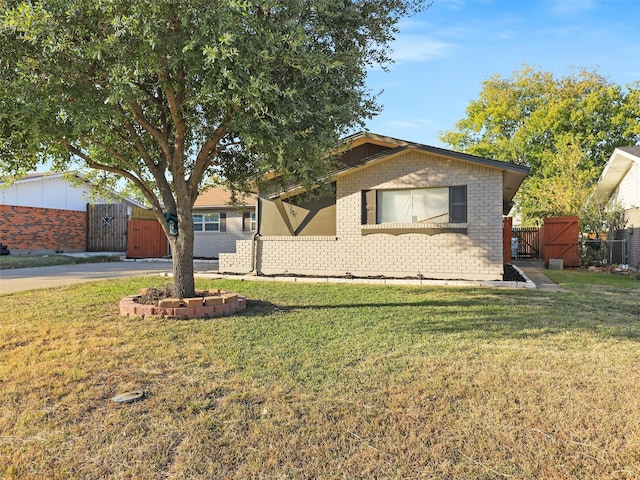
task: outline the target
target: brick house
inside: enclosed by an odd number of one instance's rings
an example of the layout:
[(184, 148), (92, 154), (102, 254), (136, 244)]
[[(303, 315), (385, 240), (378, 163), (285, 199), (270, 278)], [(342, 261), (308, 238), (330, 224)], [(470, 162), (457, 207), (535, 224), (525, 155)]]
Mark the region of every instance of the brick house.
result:
[[(10, 184), (0, 184), (0, 243), (7, 245), (12, 253), (50, 253), (55, 251), (72, 252), (87, 251), (87, 213), (91, 195), (91, 184), (80, 175), (72, 173), (32, 173)], [(100, 198), (91, 200), (91, 203), (123, 202), (130, 207), (142, 207), (139, 203), (129, 199), (124, 199), (111, 192), (106, 192)]]
[(267, 275), (290, 274), (322, 276), (386, 277), (399, 278), (407, 277), (448, 280), (501, 280), (503, 275), (503, 215), (509, 212), (515, 194), (528, 172), (525, 167), (369, 133), (361, 132), (345, 139), (345, 144), (351, 146), (341, 155), (340, 166), (331, 175), (331, 191), (320, 198), (297, 189), (271, 194), (260, 192), (258, 207), (258, 236), (236, 242), (236, 253), (220, 253), (219, 271), (225, 273), (253, 273)]
[(616, 148), (605, 167), (597, 184), (596, 195), (599, 199), (607, 200), (611, 198), (624, 206), (627, 223), (627, 228), (614, 233), (614, 240), (626, 241), (626, 259), (622, 257), (622, 263), (627, 263), (631, 269), (640, 270), (640, 145), (636, 146)]
[(219, 186), (206, 190), (198, 196), (193, 208), (194, 232), (194, 257), (218, 258), (221, 253), (235, 252), (236, 241), (251, 239), (256, 230), (256, 205), (257, 201), (255, 196), (250, 196), (238, 199), (238, 205), (231, 205), (231, 193), (226, 189)]

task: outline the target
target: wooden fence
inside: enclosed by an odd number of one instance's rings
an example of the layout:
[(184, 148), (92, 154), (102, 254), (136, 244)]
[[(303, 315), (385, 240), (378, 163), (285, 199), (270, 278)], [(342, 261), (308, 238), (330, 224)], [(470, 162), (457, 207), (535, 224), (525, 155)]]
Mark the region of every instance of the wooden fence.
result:
[(579, 218), (574, 216), (548, 218), (544, 220), (545, 236), (545, 247), (544, 256), (545, 266), (549, 266), (549, 259), (563, 259), (563, 267), (577, 267), (580, 265), (579, 244)]
[(132, 217), (128, 223), (128, 237), (127, 256), (130, 258), (160, 258), (166, 256), (169, 251), (167, 237), (152, 211), (135, 208), (132, 211)]
[(87, 205), (87, 251), (96, 252), (124, 252), (127, 248), (127, 232), (128, 210), (127, 205), (120, 203), (112, 204)]
[(543, 236), (541, 228), (535, 227), (514, 227), (512, 230), (512, 238), (517, 238), (517, 258), (538, 259), (542, 259), (544, 246), (542, 240)]

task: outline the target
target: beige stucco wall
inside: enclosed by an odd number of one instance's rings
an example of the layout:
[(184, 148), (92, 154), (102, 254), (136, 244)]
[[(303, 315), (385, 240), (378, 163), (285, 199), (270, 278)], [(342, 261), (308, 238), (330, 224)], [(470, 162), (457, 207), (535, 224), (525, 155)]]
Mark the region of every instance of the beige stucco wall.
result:
[[(337, 184), (337, 228), (336, 237), (261, 237), (256, 241), (254, 250), (258, 273), (267, 275), (288, 274), (331, 276), (371, 276), (427, 278), (437, 279), (502, 280), (502, 172), (475, 164), (470, 164), (425, 153), (414, 151), (338, 178)], [(467, 227), (467, 234), (447, 233), (432, 236), (414, 233), (395, 236), (382, 233), (363, 236), (363, 229), (375, 229), (379, 226), (361, 226), (361, 191), (370, 189), (435, 187), (467, 184), (468, 224), (450, 224), (451, 227)], [(251, 267), (251, 240), (237, 242), (236, 254), (220, 254), (220, 272), (247, 273)], [(415, 227), (414, 224), (394, 224), (399, 227)]]

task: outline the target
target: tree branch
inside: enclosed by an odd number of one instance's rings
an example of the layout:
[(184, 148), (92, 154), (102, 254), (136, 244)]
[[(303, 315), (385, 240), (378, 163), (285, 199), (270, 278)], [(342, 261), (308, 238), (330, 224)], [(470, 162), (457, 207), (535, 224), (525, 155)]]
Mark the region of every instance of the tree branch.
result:
[(198, 192), (198, 187), (199, 183), (207, 169), (211, 166), (212, 160), (221, 149), (219, 143), (224, 136), (228, 133), (228, 129), (231, 122), (231, 113), (220, 124), (209, 138), (205, 141), (196, 158), (196, 161), (188, 182), (189, 193), (193, 202), (197, 198)]
[(135, 120), (156, 140), (164, 156), (168, 159), (172, 158), (171, 146), (169, 144), (166, 137), (162, 134), (164, 133), (158, 129), (146, 118), (142, 109), (139, 103), (135, 101), (131, 101), (130, 105), (131, 111)]
[(184, 72), (180, 69), (177, 74), (177, 93), (172, 84), (172, 80), (168, 65), (167, 58), (162, 60), (162, 64), (165, 70), (159, 75), (167, 87), (164, 92), (167, 98), (167, 102), (172, 119), (176, 127), (175, 152), (184, 152), (184, 147), (186, 128), (183, 115), (181, 110), (183, 105), (185, 96), (184, 92), (185, 86), (185, 81)]
[(159, 168), (163, 169), (162, 165), (155, 163), (149, 154), (142, 140), (136, 131), (134, 125), (129, 120), (122, 106), (118, 104), (116, 105), (116, 109), (122, 118), (124, 126), (134, 143), (135, 149), (149, 169), (153, 172), (154, 169)]
[[(168, 157), (166, 151), (161, 147), (157, 164), (153, 161), (140, 137), (137, 132), (133, 124), (129, 121), (125, 112), (121, 105), (118, 105), (117, 108), (123, 120), (125, 127), (132, 138), (138, 152), (156, 181), (159, 188), (166, 208), (175, 210), (175, 200), (172, 194), (170, 186), (166, 178), (165, 172), (167, 167), (167, 159), (171, 158), (170, 151)], [(146, 129), (145, 125), (141, 125)]]
[(70, 153), (83, 159), (89, 167), (109, 172), (125, 177), (131, 181), (140, 189), (143, 194), (150, 202), (156, 212), (162, 213), (162, 208), (158, 198), (152, 190), (139, 178), (130, 172), (126, 170), (119, 168), (102, 164), (95, 161), (88, 155), (78, 148), (69, 143), (66, 139), (62, 138), (55, 139), (64, 146)]

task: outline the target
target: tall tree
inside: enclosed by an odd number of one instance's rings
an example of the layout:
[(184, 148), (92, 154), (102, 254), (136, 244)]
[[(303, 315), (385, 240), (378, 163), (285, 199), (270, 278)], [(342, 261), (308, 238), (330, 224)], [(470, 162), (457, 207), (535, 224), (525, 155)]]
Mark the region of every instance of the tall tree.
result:
[[(262, 0), (253, 2), (244, 0), (54, 0), (28, 1), (4, 0), (0, 23), (0, 166), (4, 172), (14, 174), (35, 169), (39, 162), (52, 160), (55, 170), (66, 169), (72, 161), (126, 178), (141, 190), (165, 229), (174, 259), (174, 288), (177, 295), (186, 296), (194, 294), (192, 206), (205, 178), (215, 174), (234, 190), (241, 190), (269, 170), (304, 184), (311, 184), (329, 168), (331, 158), (325, 154), (337, 145), (338, 139), (378, 111), (375, 99), (365, 86), (366, 70), (372, 65), (389, 63), (389, 47), (399, 19), (420, 9), (420, 0)], [(177, 233), (171, 229), (166, 219), (177, 220)]]
[(528, 223), (558, 213), (577, 215), (576, 208), (585, 201), (615, 146), (636, 145), (640, 140), (640, 83), (623, 88), (610, 82), (595, 71), (581, 70), (567, 76), (556, 78), (552, 74), (525, 67), (507, 79), (495, 76), (485, 80), (479, 98), (468, 105), (465, 118), (456, 123), (455, 129), (442, 133), (440, 138), (454, 149), (531, 167), (530, 174), (519, 194), (519, 205)]

